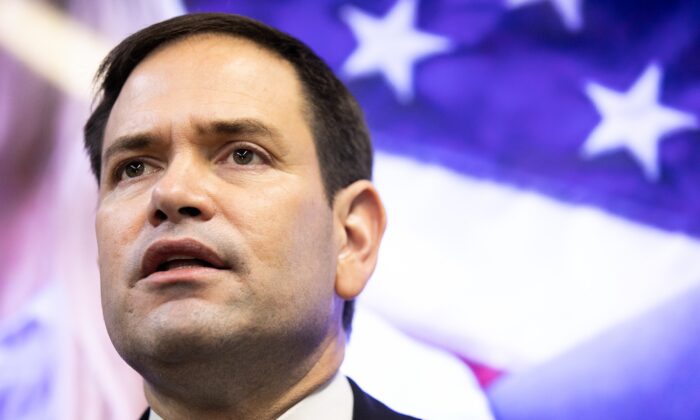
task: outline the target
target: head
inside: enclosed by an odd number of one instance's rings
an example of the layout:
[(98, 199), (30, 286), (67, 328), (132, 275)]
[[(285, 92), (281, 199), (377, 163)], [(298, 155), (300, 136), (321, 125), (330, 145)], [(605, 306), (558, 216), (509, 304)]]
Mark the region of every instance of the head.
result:
[[(326, 196), (330, 206), (339, 190), (358, 180), (372, 178), (372, 150), (370, 138), (361, 109), (349, 91), (326, 64), (309, 48), (297, 39), (252, 19), (236, 15), (211, 13), (181, 16), (149, 27), (127, 38), (112, 51), (101, 65), (96, 80), (102, 81), (99, 91), (99, 100), (85, 127), (85, 146), (89, 156), (92, 170), (99, 184), (102, 176), (102, 156), (105, 128), (112, 109), (129, 75), (140, 62), (154, 51), (168, 44), (198, 34), (220, 34), (247, 40), (292, 64), (301, 85), (304, 97), (304, 114), (312, 131)], [(349, 335), (354, 311), (354, 300), (349, 300), (344, 304), (343, 317), (343, 326)]]
[(183, 16), (151, 26), (127, 38), (112, 51), (101, 66), (99, 100), (85, 127), (85, 144), (101, 190), (96, 223), (105, 320), (115, 346), (130, 363), (140, 364), (134, 349), (177, 362), (185, 343), (208, 358), (213, 342), (222, 348), (245, 346), (249, 337), (262, 338), (270, 345), (307, 347), (309, 352), (331, 336), (350, 329), (353, 299), (361, 292), (375, 265), (378, 245), (385, 226), (384, 210), (370, 181), (372, 164), (370, 140), (360, 109), (345, 87), (313, 52), (300, 41), (255, 21), (235, 15), (204, 14)]

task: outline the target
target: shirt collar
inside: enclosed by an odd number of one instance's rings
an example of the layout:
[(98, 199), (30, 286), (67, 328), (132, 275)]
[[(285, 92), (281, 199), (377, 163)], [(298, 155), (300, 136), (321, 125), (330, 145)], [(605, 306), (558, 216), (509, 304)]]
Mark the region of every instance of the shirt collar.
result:
[(338, 372), (333, 379), (282, 414), (277, 420), (299, 420), (318, 419), (351, 420), (353, 412), (353, 397), (352, 390), (348, 381), (345, 376)]
[[(353, 399), (352, 390), (346, 377), (338, 372), (331, 380), (313, 393), (309, 395), (281, 415), (277, 420), (299, 420), (316, 419), (351, 420), (353, 412)], [(149, 415), (149, 420), (163, 420), (160, 416), (151, 409)]]

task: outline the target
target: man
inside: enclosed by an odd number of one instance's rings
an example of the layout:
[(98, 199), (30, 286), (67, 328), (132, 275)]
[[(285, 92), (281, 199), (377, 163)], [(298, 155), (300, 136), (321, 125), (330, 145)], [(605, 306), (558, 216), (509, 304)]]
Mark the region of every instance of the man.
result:
[(338, 373), (351, 325), (353, 303), (373, 271), (386, 221), (383, 206), (371, 181), (371, 146), (361, 111), (345, 87), (310, 49), (294, 38), (255, 21), (234, 15), (204, 14), (178, 17), (146, 28), (123, 41), (108, 55), (99, 72), (102, 81), (98, 103), (85, 128), (85, 143), (100, 187), (96, 222), (104, 315), (108, 331), (119, 354), (143, 376), (146, 396), (151, 408), (142, 418), (187, 419), (397, 419), (404, 418), (362, 392), (358, 386)]

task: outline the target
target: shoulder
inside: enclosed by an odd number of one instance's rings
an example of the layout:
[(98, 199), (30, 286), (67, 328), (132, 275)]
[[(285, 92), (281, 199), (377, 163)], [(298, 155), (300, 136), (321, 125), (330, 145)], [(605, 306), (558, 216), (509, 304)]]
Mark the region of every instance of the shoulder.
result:
[(353, 413), (353, 420), (417, 420), (416, 418), (398, 413), (392, 410), (384, 404), (363, 391), (352, 379), (347, 378), (351, 386), (354, 400)]

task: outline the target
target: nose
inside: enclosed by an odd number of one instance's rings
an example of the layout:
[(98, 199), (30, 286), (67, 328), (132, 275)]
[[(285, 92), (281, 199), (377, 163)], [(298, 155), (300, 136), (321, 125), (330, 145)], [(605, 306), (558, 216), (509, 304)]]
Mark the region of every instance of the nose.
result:
[(166, 222), (177, 223), (191, 219), (203, 221), (211, 219), (214, 214), (214, 206), (211, 196), (207, 193), (206, 182), (206, 174), (199, 172), (191, 162), (182, 162), (169, 166), (154, 185), (151, 194), (151, 201), (149, 205), (149, 221), (154, 227)]

